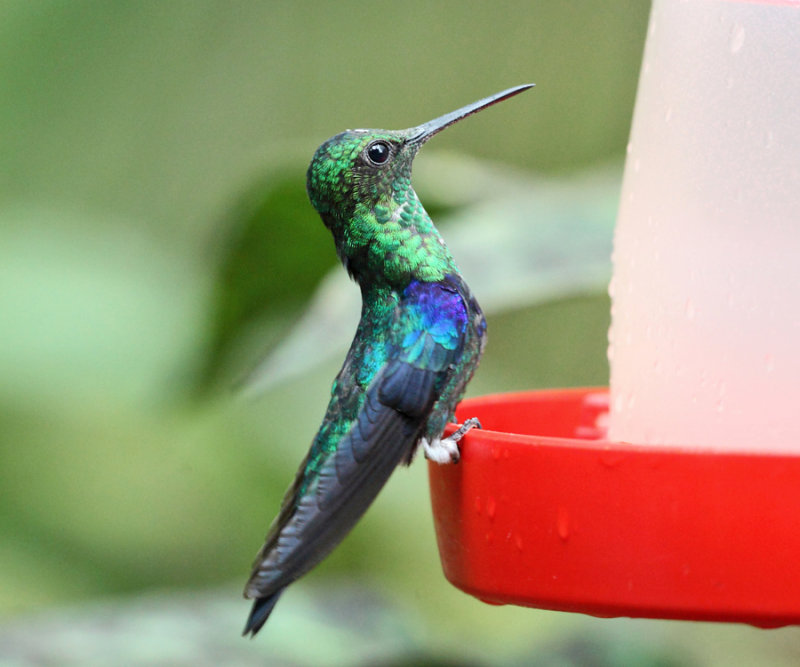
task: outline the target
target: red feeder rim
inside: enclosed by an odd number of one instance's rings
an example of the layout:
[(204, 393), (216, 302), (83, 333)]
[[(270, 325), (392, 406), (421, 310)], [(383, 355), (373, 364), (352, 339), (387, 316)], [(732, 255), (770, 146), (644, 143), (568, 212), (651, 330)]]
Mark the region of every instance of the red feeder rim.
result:
[(512, 604), (595, 615), (742, 622), (767, 628), (800, 623), (800, 456), (720, 452), (634, 445), (603, 440), (609, 403), (607, 390), (581, 388), (488, 396), (462, 401), (456, 413), (459, 421), (478, 416), (484, 430), (473, 429), (460, 443), (462, 456), (459, 465), (428, 464), (435, 527), (444, 574), (454, 586), (491, 604)]

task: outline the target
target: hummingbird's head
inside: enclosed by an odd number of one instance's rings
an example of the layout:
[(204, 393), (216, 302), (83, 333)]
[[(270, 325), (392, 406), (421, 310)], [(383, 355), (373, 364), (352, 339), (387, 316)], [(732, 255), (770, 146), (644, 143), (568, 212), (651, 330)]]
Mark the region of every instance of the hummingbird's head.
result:
[(347, 130), (327, 140), (316, 151), (307, 173), (307, 189), (312, 204), (329, 227), (340, 221), (350, 218), (358, 208), (371, 209), (382, 203), (388, 205), (395, 192), (409, 189), (412, 162), (421, 143), (408, 142), (408, 131), (368, 130)]
[(357, 276), (368, 263), (370, 272), (374, 274), (397, 259), (397, 264), (414, 268), (419, 258), (404, 256), (405, 245), (412, 245), (417, 256), (427, 253), (429, 244), (409, 241), (412, 237), (436, 235), (430, 245), (431, 252), (441, 252), (439, 238), (411, 186), (411, 170), (414, 157), (425, 142), (440, 131), (461, 119), (530, 88), (531, 84), (512, 88), (469, 105), (416, 127), (398, 131), (380, 130), (347, 130), (327, 140), (317, 149), (307, 172), (307, 189), (311, 202), (333, 234), (338, 253), (350, 272)]

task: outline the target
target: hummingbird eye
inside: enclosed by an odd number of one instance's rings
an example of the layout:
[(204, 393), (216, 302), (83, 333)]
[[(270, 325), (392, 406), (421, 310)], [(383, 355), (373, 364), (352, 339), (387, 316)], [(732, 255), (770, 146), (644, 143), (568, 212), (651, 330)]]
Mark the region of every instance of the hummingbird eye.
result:
[(369, 161), (370, 162), (375, 165), (381, 165), (387, 162), (391, 154), (391, 150), (387, 142), (378, 140), (372, 143), (366, 148), (366, 156)]

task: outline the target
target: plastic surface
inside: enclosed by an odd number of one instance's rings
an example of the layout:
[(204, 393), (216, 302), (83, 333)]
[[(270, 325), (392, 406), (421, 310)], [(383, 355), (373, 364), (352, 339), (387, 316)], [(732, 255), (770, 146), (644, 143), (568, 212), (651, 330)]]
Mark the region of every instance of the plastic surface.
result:
[(767, 628), (800, 623), (800, 457), (646, 447), (603, 440), (608, 404), (606, 389), (572, 389), (489, 396), (462, 402), (456, 414), (459, 421), (477, 415), (485, 429), (470, 431), (461, 442), (462, 459), (458, 465), (428, 465), (435, 526), (444, 575), (457, 587), (491, 604), (512, 604), (606, 616), (623, 616), (743, 622)]
[(794, 416), (800, 389), (800, 260), (800, 121), (800, 3), (793, 7), (711, 0), (654, 0), (637, 94), (615, 236), (611, 331), (609, 338), (611, 401), (610, 438), (652, 445), (688, 443), (705, 447), (755, 451), (777, 450), (800, 456), (800, 420)]

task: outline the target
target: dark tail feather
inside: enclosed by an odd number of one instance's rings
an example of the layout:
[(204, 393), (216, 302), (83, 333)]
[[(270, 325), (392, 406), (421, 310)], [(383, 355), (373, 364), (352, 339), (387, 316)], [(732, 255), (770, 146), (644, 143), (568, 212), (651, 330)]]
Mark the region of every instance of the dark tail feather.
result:
[(273, 609), (282, 591), (278, 591), (270, 596), (256, 599), (254, 603), (243, 632), (243, 636), (250, 634), (252, 638), (257, 634), (267, 620)]

